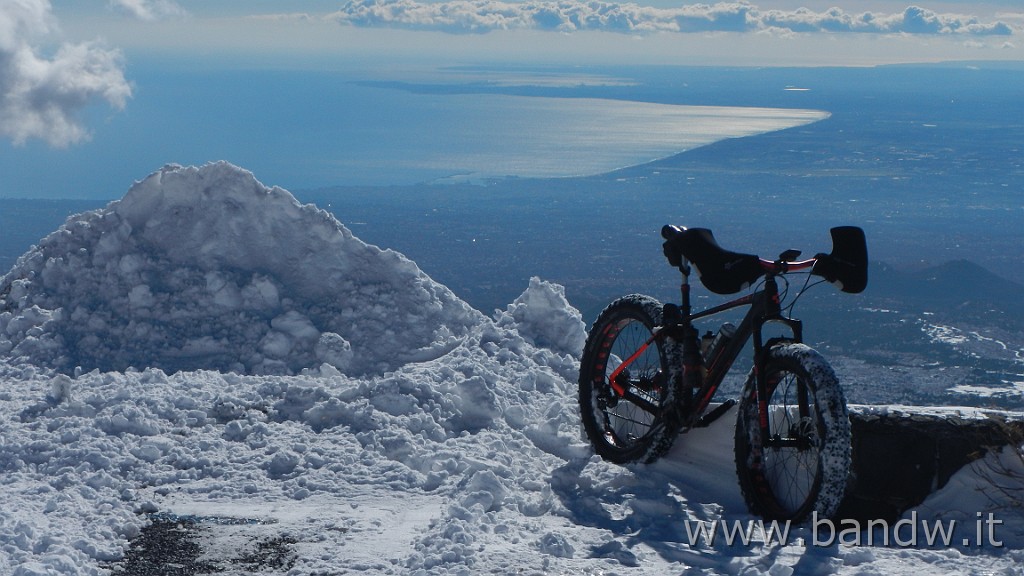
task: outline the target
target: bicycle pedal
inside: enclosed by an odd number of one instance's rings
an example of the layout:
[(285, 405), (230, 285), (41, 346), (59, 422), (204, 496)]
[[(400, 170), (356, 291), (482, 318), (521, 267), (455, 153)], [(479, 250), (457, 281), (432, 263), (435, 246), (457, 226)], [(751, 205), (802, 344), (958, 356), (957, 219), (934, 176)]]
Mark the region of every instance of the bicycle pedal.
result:
[(710, 411), (700, 417), (693, 425), (694, 428), (702, 428), (707, 427), (712, 423), (721, 417), (733, 407), (736, 403), (736, 399), (728, 399)]

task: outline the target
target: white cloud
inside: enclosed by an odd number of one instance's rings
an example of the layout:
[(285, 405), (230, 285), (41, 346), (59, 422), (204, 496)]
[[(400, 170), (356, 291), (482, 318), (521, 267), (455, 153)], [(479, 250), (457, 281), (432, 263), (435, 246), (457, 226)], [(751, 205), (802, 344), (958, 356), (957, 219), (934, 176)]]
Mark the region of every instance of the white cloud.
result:
[(179, 17), (187, 14), (183, 8), (171, 0), (109, 0), (109, 4), (116, 9), (122, 11), (139, 20), (146, 21), (153, 21), (169, 17)]
[(819, 13), (806, 7), (793, 10), (763, 10), (746, 2), (720, 2), (713, 4), (691, 4), (673, 8), (644, 7), (635, 4), (580, 0), (507, 2), (500, 0), (449, 0), (438, 2), (414, 0), (352, 0), (331, 16), (334, 20), (364, 27), (391, 27), (443, 31), (453, 33), (482, 33), (494, 30), (531, 29), (564, 31), (595, 30), (626, 32), (660, 31), (683, 32), (750, 32), (770, 30), (784, 33), (815, 32), (834, 32), (994, 35), (1012, 35), (1020, 30), (1002, 21), (982, 22), (975, 16), (939, 13), (912, 5), (899, 13), (851, 13), (834, 7)]
[(124, 77), (120, 53), (90, 42), (74, 44), (61, 43), (49, 57), (41, 54), (41, 46), (55, 34), (57, 27), (48, 0), (6, 0), (0, 3), (0, 136), (7, 137), (19, 145), (31, 138), (39, 138), (56, 147), (63, 147), (87, 139), (88, 133), (77, 117), (81, 110), (97, 99), (104, 100), (119, 110), (131, 95), (131, 89)]
[(988, 23), (982, 23), (976, 17), (963, 15), (949, 14), (942, 14), (915, 6), (910, 6), (901, 14), (882, 17), (875, 19), (883, 26), (877, 31), (884, 32), (903, 32), (917, 34), (951, 34), (962, 33), (976, 35), (1010, 35), (1015, 31), (1007, 24), (1000, 21)]

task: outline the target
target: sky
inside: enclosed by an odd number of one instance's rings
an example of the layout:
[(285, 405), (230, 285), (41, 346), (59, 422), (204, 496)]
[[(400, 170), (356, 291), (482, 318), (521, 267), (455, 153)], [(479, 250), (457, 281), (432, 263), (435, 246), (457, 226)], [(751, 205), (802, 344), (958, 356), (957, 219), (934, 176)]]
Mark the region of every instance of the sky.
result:
[[(0, 169), (11, 174), (21, 165), (20, 184), (0, 185), (0, 197), (52, 196), (73, 197), (96, 195), (96, 191), (47, 184), (65, 165), (78, 170), (94, 169), (77, 150), (106, 148), (107, 159), (115, 155), (110, 146), (125, 147), (125, 139), (104, 139), (103, 132), (131, 130), (131, 119), (168, 88), (142, 78), (161, 69), (219, 72), (243, 68), (372, 72), (490, 62), (558, 65), (637, 64), (773, 66), (870, 65), (903, 62), (1024, 59), (1024, 8), (1015, 0), (979, 2), (866, 0), (763, 0), (759, 2), (677, 3), (661, 0), (634, 3), (538, 0), (527, 2), (491, 0), (299, 0), (284, 2), (264, 0), (0, 0), (0, 156)], [(189, 102), (160, 111), (173, 122), (188, 122)], [(160, 167), (151, 163), (134, 171), (137, 179)], [(32, 174), (40, 174), (40, 186), (32, 186)]]

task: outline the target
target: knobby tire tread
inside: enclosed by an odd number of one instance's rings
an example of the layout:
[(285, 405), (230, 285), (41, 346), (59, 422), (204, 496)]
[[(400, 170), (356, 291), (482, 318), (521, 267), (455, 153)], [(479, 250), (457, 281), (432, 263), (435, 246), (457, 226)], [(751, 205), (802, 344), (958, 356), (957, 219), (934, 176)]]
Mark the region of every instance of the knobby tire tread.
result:
[[(751, 372), (744, 387), (738, 411), (735, 438), (736, 467), (741, 491), (748, 507), (752, 513), (774, 520), (806, 521), (815, 511), (820, 518), (833, 517), (844, 496), (851, 462), (851, 430), (847, 407), (843, 393), (833, 370), (817, 352), (803, 344), (785, 343), (774, 346), (769, 350), (765, 370), (768, 377), (789, 374), (808, 385), (809, 403), (816, 408), (816, 433), (820, 439), (816, 457), (817, 477), (799, 506), (785, 506), (779, 502), (778, 493), (792, 486), (773, 486), (768, 477), (772, 473), (764, 471), (765, 461), (758, 423), (755, 372)], [(769, 404), (776, 402), (777, 394), (784, 394), (779, 386), (769, 391)], [(768, 458), (778, 458), (777, 453)]]
[[(654, 344), (658, 358), (660, 405), (663, 409), (661, 415), (652, 415), (649, 425), (641, 436), (619, 444), (609, 440), (608, 407), (601, 405), (612, 391), (607, 378), (613, 369), (607, 356), (624, 329), (636, 330), (646, 338), (662, 321), (663, 305), (657, 300), (646, 295), (635, 294), (616, 299), (603, 310), (591, 328), (581, 360), (579, 383), (579, 402), (584, 434), (598, 455), (611, 462), (622, 464), (639, 462), (652, 463), (669, 451), (681, 427), (673, 411), (666, 408), (674, 405), (681, 392), (678, 375), (681, 358), (678, 343), (667, 337), (657, 339)], [(630, 348), (618, 356), (627, 356), (634, 350)]]

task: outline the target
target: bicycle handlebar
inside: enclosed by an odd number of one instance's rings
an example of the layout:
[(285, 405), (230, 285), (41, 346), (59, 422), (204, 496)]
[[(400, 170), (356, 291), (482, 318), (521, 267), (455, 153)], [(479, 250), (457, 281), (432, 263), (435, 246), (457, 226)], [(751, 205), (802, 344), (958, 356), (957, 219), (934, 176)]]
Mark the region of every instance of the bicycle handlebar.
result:
[(849, 293), (860, 293), (867, 285), (867, 255), (866, 240), (862, 228), (851, 226), (834, 227), (830, 231), (834, 247), (829, 254), (820, 253), (809, 259), (798, 261), (768, 260), (754, 255), (735, 252), (722, 248), (715, 239), (710, 229), (664, 225), (661, 231), (664, 240), (663, 251), (670, 264), (681, 269), (689, 262), (694, 265), (703, 284), (711, 291), (721, 294), (732, 294), (747, 288), (766, 273), (779, 274), (811, 268), (811, 273), (817, 275), (838, 286), (841, 291)]

